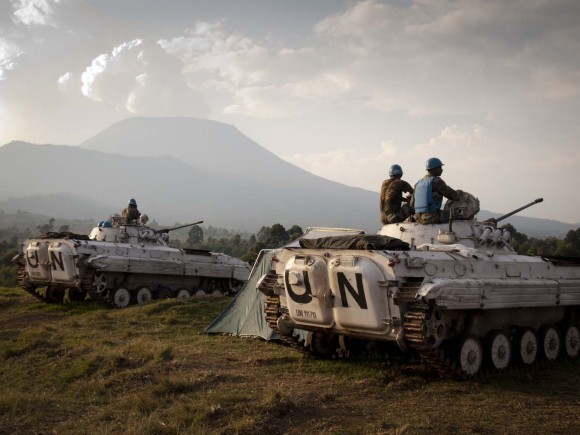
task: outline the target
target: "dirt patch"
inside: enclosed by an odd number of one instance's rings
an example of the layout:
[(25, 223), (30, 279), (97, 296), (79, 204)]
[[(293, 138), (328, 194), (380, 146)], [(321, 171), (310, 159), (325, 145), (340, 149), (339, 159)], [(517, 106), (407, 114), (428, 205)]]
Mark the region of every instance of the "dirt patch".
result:
[(61, 312), (53, 312), (41, 310), (13, 310), (9, 309), (0, 311), (0, 329), (5, 330), (16, 329), (20, 330), (28, 328), (35, 328), (39, 326), (54, 326), (59, 324), (67, 315)]

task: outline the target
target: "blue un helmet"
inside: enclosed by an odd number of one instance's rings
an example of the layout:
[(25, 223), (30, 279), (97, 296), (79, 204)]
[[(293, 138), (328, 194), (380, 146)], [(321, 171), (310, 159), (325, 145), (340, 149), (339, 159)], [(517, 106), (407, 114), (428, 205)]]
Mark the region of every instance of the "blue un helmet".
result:
[(402, 176), (403, 175), (403, 171), (400, 165), (396, 164), (393, 164), (389, 169), (389, 176), (400, 175)]
[(137, 206), (136, 200), (132, 198), (128, 201), (128, 205), (133, 206), (137, 207), (135, 206)]
[(435, 157), (431, 157), (433, 158), (429, 158), (426, 163), (426, 169), (429, 170), (439, 167), (443, 166), (444, 165), (440, 159)]

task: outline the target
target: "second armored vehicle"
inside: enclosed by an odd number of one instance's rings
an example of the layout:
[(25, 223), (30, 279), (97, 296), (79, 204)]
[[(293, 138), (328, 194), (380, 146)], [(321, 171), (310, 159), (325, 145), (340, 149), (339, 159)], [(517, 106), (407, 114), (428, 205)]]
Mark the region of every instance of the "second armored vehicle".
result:
[(134, 303), (141, 304), (157, 298), (234, 294), (249, 278), (250, 267), (247, 263), (224, 254), (192, 249), (179, 249), (168, 246), (168, 230), (157, 231), (143, 225), (126, 225), (123, 218), (115, 217), (112, 224), (95, 227), (88, 236), (65, 233), (53, 233), (41, 238), (29, 239), (22, 243), (21, 253), (13, 260), (19, 265), (18, 280), (21, 287), (38, 298), (47, 302), (62, 302), (65, 296), (72, 300), (83, 300), (87, 298), (104, 301), (119, 309)]

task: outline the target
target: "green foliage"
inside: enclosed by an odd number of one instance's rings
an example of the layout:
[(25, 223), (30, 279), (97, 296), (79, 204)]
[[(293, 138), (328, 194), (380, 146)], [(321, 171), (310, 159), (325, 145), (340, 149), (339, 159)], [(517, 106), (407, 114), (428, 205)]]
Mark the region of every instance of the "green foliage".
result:
[(16, 243), (3, 241), (0, 244), (0, 286), (12, 287), (17, 285), (17, 266), (11, 262), (12, 258), (17, 254), (17, 248)]
[(568, 232), (564, 240), (561, 240), (554, 237), (549, 237), (545, 239), (530, 238), (526, 235), (518, 232), (514, 226), (510, 224), (506, 224), (500, 228), (510, 231), (512, 237), (511, 244), (518, 253), (522, 254), (550, 256), (580, 257), (580, 228)]
[(48, 216), (31, 213), (19, 210), (15, 213), (10, 213), (0, 212), (0, 240), (8, 240), (12, 237), (16, 236), (19, 240), (40, 235), (43, 232), (56, 230), (61, 231), (68, 231), (79, 234), (88, 234), (91, 229), (95, 226), (96, 221), (88, 219), (84, 220), (76, 219), (71, 219), (53, 218)]
[(53, 231), (55, 219), (54, 218), (50, 218), (48, 223), (41, 225), (37, 226), (37, 230), (42, 234), (46, 234)]
[(190, 228), (190, 229), (188, 233), (187, 245), (189, 246), (193, 246), (198, 244), (202, 242), (203, 240), (203, 230), (199, 225), (195, 225)]
[[(205, 231), (200, 228), (192, 233), (194, 227), (190, 230), (187, 241), (185, 243), (188, 248), (206, 249), (215, 252), (221, 252), (236, 257), (240, 258), (245, 261), (253, 262), (257, 257), (261, 249), (266, 249), (277, 248), (301, 236), (303, 232), (301, 227), (295, 224), (287, 231), (282, 224), (277, 223), (269, 227), (263, 225), (256, 235), (251, 235), (248, 237), (239, 233), (232, 233), (227, 230), (217, 230), (211, 227)], [(194, 241), (199, 239), (200, 234), (203, 239), (196, 243)], [(172, 241), (172, 245), (175, 246), (176, 241)], [(205, 233), (206, 237), (202, 237)]]
[(580, 228), (574, 230), (570, 230), (567, 234), (564, 240), (558, 248), (557, 255), (568, 256), (580, 257)]

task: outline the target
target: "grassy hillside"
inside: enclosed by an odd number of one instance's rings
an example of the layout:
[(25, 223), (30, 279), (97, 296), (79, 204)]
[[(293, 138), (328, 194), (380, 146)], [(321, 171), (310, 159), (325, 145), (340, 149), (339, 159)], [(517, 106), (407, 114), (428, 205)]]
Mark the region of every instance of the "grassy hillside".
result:
[(515, 373), (473, 382), (439, 380), (418, 364), (395, 365), (383, 359), (319, 361), (309, 358), (283, 346), (258, 340), (200, 334), (204, 327), (229, 303), (229, 299), (195, 300), (166, 300), (122, 310), (110, 310), (97, 305), (68, 304), (64, 306), (42, 305), (18, 289), (0, 288), (0, 433), (110, 433), (149, 434), (180, 433), (339, 433), (343, 434), (414, 433), (574, 433), (580, 421), (580, 362), (564, 362), (526, 373)]

